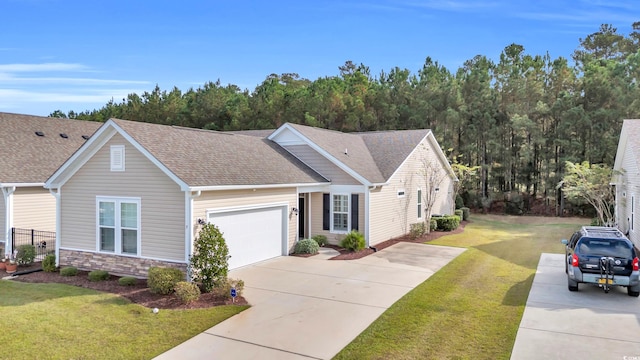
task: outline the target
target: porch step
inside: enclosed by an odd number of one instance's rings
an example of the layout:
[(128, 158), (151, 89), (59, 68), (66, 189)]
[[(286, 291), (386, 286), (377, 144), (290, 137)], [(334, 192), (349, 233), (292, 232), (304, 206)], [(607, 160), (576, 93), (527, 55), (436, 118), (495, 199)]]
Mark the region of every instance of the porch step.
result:
[(321, 247), (319, 249), (319, 253), (316, 255), (312, 257), (315, 259), (329, 259), (336, 256), (340, 254), (339, 252), (331, 248)]

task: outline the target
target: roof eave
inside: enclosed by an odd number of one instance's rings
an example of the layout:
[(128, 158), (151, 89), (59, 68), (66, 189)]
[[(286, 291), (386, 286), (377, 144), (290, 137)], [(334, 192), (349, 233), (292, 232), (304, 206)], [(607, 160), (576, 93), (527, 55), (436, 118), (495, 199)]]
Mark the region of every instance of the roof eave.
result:
[(236, 190), (263, 189), (284, 188), (294, 188), (299, 187), (320, 186), (329, 185), (332, 183), (321, 182), (319, 183), (296, 183), (278, 184), (240, 185), (223, 185), (201, 186), (190, 186), (188, 191), (213, 191)]
[(38, 186), (42, 187), (46, 184), (43, 182), (39, 182), (41, 183), (0, 183), (0, 188), (9, 187), (38, 187)]

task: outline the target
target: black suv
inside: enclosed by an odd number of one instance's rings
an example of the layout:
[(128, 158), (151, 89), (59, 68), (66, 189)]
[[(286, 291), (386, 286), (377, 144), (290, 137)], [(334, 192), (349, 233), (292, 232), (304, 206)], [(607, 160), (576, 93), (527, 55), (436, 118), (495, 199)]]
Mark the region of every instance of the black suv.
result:
[(615, 228), (606, 227), (584, 226), (579, 231), (575, 232), (569, 240), (563, 239), (562, 242), (565, 246), (566, 259), (565, 264), (565, 271), (567, 275), (569, 291), (578, 291), (578, 283), (585, 283), (598, 284), (608, 293), (610, 286), (622, 286), (627, 287), (628, 295), (636, 297), (640, 296), (640, 277), (638, 253), (633, 244), (622, 232)]

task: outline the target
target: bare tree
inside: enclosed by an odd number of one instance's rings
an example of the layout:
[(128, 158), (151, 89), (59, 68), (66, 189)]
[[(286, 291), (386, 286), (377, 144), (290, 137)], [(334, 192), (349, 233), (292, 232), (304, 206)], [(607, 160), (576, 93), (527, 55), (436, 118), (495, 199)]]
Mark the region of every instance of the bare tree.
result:
[(425, 230), (428, 234), (430, 231), (430, 220), (432, 213), (433, 207), (435, 204), (441, 186), (447, 176), (445, 171), (435, 158), (430, 158), (427, 152), (421, 159), (421, 166), (418, 174), (424, 179), (425, 189), (423, 192), (423, 203), (425, 215)]

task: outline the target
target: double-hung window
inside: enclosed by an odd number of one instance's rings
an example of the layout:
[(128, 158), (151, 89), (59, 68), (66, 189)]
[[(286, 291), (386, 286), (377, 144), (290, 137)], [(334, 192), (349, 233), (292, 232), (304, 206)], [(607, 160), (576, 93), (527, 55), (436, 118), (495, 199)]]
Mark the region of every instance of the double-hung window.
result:
[(349, 232), (349, 195), (341, 194), (334, 194), (332, 201), (333, 225), (332, 230), (338, 232)]
[(97, 197), (97, 250), (101, 252), (109, 252), (117, 254), (135, 255), (139, 255), (140, 251), (140, 198), (123, 198)]
[(422, 218), (422, 191), (423, 190), (419, 189), (417, 191), (417, 218), (420, 219)]

